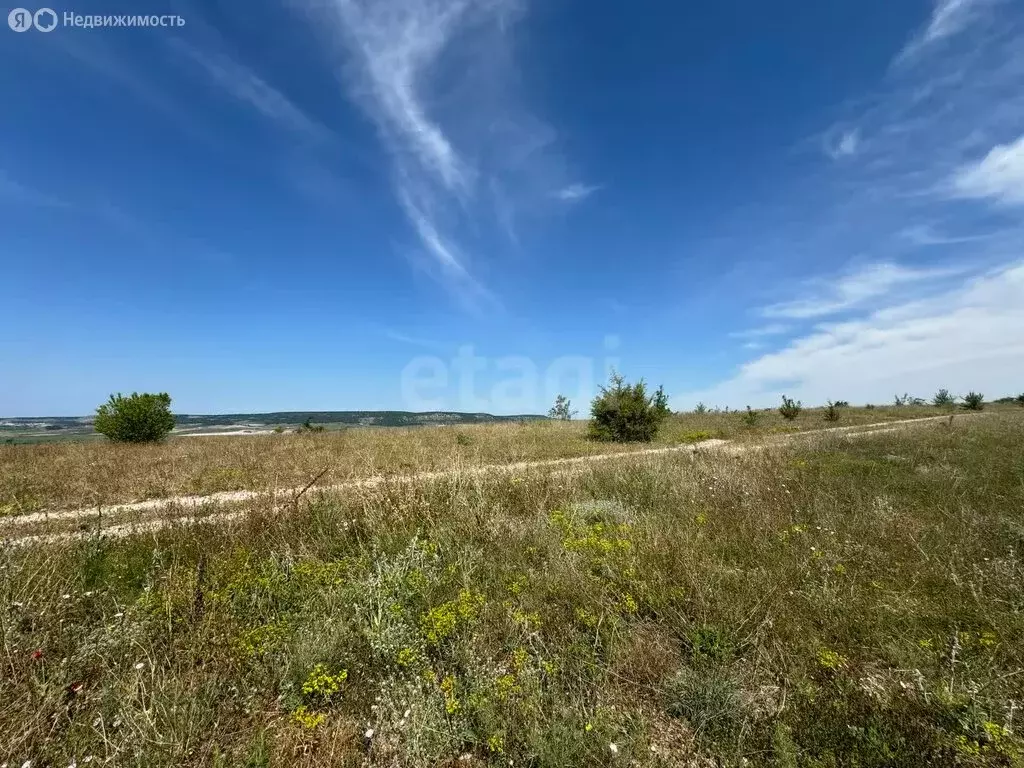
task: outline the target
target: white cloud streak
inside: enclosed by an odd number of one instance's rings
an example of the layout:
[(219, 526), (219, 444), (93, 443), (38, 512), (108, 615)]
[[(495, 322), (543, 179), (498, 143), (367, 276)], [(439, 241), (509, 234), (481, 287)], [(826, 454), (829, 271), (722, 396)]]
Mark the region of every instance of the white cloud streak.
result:
[(900, 235), (909, 242), (917, 246), (944, 246), (982, 242), (993, 237), (993, 233), (985, 233), (961, 236), (944, 234), (929, 224), (909, 226), (901, 231)]
[(791, 325), (780, 323), (772, 323), (764, 326), (730, 333), (729, 336), (735, 338), (758, 338), (785, 334), (791, 330)]
[(1019, 261), (977, 276), (955, 289), (936, 293), (927, 298), (889, 304), (855, 321), (822, 325), (778, 350), (743, 364), (735, 377), (710, 389), (674, 396), (678, 400), (736, 406), (747, 405), (764, 406), (777, 402), (782, 392), (808, 403), (821, 403), (830, 398), (864, 402), (888, 402), (896, 391), (928, 396), (942, 386), (959, 393), (982, 389), (990, 398), (1018, 392), (1024, 369), (1024, 275), (1024, 261)]
[(979, 161), (965, 165), (955, 173), (952, 182), (952, 195), (966, 198), (987, 198), (1008, 205), (1024, 205), (1024, 133), (1017, 140), (1009, 144), (995, 146)]
[(926, 47), (961, 33), (982, 16), (985, 8), (999, 0), (935, 0), (932, 13), (924, 29), (911, 40), (898, 57), (897, 62), (905, 61), (913, 58), (922, 52)]
[(574, 183), (557, 190), (553, 195), (560, 200), (567, 202), (575, 202), (583, 200), (602, 188), (598, 185), (589, 185), (581, 183)]
[[(419, 263), (468, 309), (496, 309), (498, 301), (481, 280), (500, 257), (497, 243), (518, 243), (518, 229), (531, 208), (521, 191), (529, 186), (532, 200), (550, 199), (550, 189), (569, 189), (581, 199), (593, 190), (567, 185), (552, 149), (554, 131), (524, 110), (514, 90), (516, 80), (508, 33), (519, 10), (519, 0), (332, 0), (310, 8), (316, 27), (327, 29), (327, 40), (337, 58), (340, 81), (373, 122), (391, 158), (394, 194), (428, 259)], [(543, 183), (542, 193), (532, 192)]]
[(334, 7), (350, 48), (358, 54), (363, 80), (365, 106), (392, 142), (395, 151), (410, 154), (419, 166), (437, 177), (446, 188), (453, 191), (466, 191), (472, 180), (472, 171), (462, 160), (439, 124), (428, 116), (428, 77), (455, 34), (478, 14), (500, 12), (502, 6), (462, 0), (444, 3), (437, 0), (335, 0)]
[(179, 40), (173, 40), (172, 45), (185, 56), (204, 68), (212, 84), (239, 101), (254, 109), (268, 119), (285, 129), (315, 141), (328, 141), (332, 134), (326, 127), (309, 116), (286, 96), (246, 67), (222, 54), (212, 54), (201, 51)]
[(970, 22), (980, 8), (987, 0), (936, 0), (935, 7), (923, 35), (924, 42), (929, 43), (949, 37), (963, 30)]
[(64, 208), (71, 207), (70, 203), (62, 199), (27, 186), (13, 179), (4, 171), (0, 169), (0, 198), (20, 204), (54, 208)]
[(832, 280), (822, 279), (815, 281), (816, 291), (814, 295), (796, 300), (770, 305), (761, 310), (764, 316), (793, 319), (811, 319), (839, 313), (850, 309), (859, 307), (902, 286), (945, 278), (963, 272), (962, 268), (941, 267), (927, 268), (909, 268), (897, 264), (883, 263), (870, 265)]
[(860, 133), (858, 129), (843, 130), (838, 136), (833, 135), (826, 137), (825, 144), (825, 151), (832, 159), (837, 160), (855, 155), (860, 145), (861, 139)]

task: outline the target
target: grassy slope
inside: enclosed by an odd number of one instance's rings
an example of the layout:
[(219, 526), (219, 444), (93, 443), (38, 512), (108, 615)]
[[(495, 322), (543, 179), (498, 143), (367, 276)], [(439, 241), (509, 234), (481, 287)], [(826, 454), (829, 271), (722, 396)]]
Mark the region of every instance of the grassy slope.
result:
[(536, 471), (518, 478), (448, 480), (315, 500), (298, 515), (270, 518), (259, 515), (221, 528), (176, 529), (133, 540), (82, 542), (45, 550), (13, 549), (0, 553), (4, 676), (0, 681), (0, 762), (64, 765), (91, 755), (121, 765), (539, 765), (712, 765), (711, 760), (759, 765), (1006, 765), (1020, 762), (1023, 621), (1024, 455), (1020, 414), (998, 416), (844, 442), (837, 438), (734, 458), (675, 456), (591, 468), (575, 480)]
[[(329, 466), (323, 484), (380, 473), (407, 473), (470, 464), (484, 464), (578, 456), (644, 447), (597, 444), (585, 439), (585, 423), (532, 422), (473, 426), (398, 429), (357, 429), (320, 434), (177, 438), (160, 445), (130, 446), (98, 442), (60, 442), (32, 445), (0, 445), (0, 515), (180, 495), (247, 489), (300, 487)], [(769, 434), (826, 427), (821, 411), (807, 411), (794, 422), (786, 422), (774, 411), (765, 414), (754, 428), (745, 425), (738, 414), (686, 414), (672, 417), (661, 430), (657, 444), (666, 445), (712, 437), (754, 439)], [(844, 409), (839, 426), (937, 414), (938, 408), (910, 408)]]

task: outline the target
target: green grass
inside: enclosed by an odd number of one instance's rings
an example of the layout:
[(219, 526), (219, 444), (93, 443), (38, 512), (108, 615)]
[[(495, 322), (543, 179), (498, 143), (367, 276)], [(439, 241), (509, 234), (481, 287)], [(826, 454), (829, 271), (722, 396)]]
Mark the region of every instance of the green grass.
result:
[(222, 526), (182, 527), (122, 540), (91, 539), (44, 548), (18, 547), (0, 551), (0, 609), (4, 672), (0, 680), (0, 762), (64, 765), (90, 757), (119, 765), (535, 765), (998, 766), (1020, 764), (1023, 744), (1017, 732), (1024, 692), (1024, 561), (1024, 455), (1021, 418), (1008, 414), (851, 440), (836, 437), (734, 457), (674, 455), (588, 467), (574, 477), (543, 471), (494, 478), (462, 477), (313, 498), (295, 514), (272, 516), (256, 501), (249, 516)]

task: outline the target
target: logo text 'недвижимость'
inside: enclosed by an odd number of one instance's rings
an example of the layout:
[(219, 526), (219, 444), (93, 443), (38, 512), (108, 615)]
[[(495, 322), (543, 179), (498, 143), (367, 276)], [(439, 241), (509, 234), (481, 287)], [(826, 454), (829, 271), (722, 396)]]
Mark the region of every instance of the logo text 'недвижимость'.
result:
[(13, 31), (24, 32), (33, 29), (43, 32), (50, 32), (59, 26), (79, 28), (134, 27), (181, 27), (185, 25), (184, 17), (174, 14), (161, 15), (87, 14), (78, 14), (66, 10), (60, 15), (51, 8), (41, 8), (33, 12), (24, 8), (15, 8), (8, 13), (8, 25)]

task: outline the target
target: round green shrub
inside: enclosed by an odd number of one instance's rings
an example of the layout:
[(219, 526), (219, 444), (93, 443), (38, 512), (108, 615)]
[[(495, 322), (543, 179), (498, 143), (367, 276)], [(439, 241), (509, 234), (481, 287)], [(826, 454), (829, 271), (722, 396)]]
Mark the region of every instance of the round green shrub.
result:
[(124, 396), (119, 393), (111, 396), (108, 402), (98, 407), (94, 423), (95, 430), (115, 442), (143, 443), (161, 441), (172, 430), (176, 421), (170, 410), (171, 398), (167, 393), (151, 394), (147, 393)]

